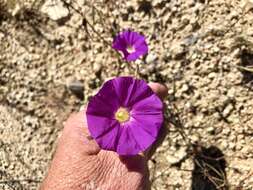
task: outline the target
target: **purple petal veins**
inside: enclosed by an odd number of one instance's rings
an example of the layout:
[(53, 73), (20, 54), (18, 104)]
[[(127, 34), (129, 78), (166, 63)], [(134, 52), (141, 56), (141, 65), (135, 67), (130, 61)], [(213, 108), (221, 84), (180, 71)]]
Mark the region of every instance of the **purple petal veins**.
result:
[(135, 155), (142, 151), (146, 150), (156, 139), (158, 137), (158, 133), (162, 125), (163, 119), (163, 113), (162, 109), (163, 105), (161, 101), (154, 93), (145, 81), (132, 78), (133, 77), (120, 77), (107, 81), (100, 90), (89, 102), (86, 114), (88, 126), (91, 135), (102, 149), (114, 151), (121, 155)]
[(128, 61), (134, 61), (140, 57), (141, 56), (147, 54), (148, 50), (148, 46), (146, 42), (145, 37), (138, 33), (130, 30), (126, 30), (121, 33), (117, 35), (114, 39), (112, 47), (117, 50), (122, 52), (124, 56), (124, 60), (125, 59)]

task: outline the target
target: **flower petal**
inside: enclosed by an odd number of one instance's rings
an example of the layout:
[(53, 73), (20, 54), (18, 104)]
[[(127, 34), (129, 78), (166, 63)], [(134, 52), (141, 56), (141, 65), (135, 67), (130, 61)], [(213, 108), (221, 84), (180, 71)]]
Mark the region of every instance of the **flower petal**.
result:
[(130, 96), (129, 96), (127, 104), (131, 107), (136, 103), (144, 99), (145, 99), (154, 94), (150, 87), (147, 84), (144, 80), (135, 80), (133, 84), (133, 87), (131, 88), (131, 92), (128, 93), (132, 95)]
[(136, 48), (137, 48), (142, 45), (146, 45), (147, 46), (145, 39), (145, 37), (143, 36), (141, 36), (135, 41), (134, 46)]
[[(141, 151), (144, 151), (146, 149), (156, 140), (156, 136), (154, 136), (145, 130), (142, 126), (142, 125), (146, 125), (146, 123), (141, 123), (143, 124), (136, 122), (131, 122), (131, 124), (130, 128), (134, 137), (135, 138), (137, 143), (141, 148), (140, 152)], [(154, 127), (150, 126), (152, 127), (154, 131), (157, 131), (156, 127)]]
[(114, 126), (116, 122), (117, 123), (115, 120), (107, 118), (108, 117), (103, 117), (92, 115), (88, 113), (87, 114), (87, 121), (88, 125), (91, 135), (93, 138), (97, 138), (101, 136), (111, 131)]
[(114, 80), (113, 79), (113, 83), (115, 90), (116, 93), (119, 98), (120, 104), (125, 107), (127, 107), (127, 103), (129, 98), (130, 95), (131, 97), (131, 93), (134, 83), (134, 81), (132, 77), (120, 77)]
[(138, 52), (140, 56), (143, 55), (145, 55), (148, 51), (148, 46), (144, 44), (139, 45), (141, 46), (136, 47), (136, 51)]
[(118, 138), (120, 131), (120, 127), (121, 127), (119, 123), (113, 123), (115, 124), (111, 125), (111, 129), (110, 130), (99, 137), (96, 138), (96, 140), (99, 145), (99, 146), (105, 150), (114, 150), (115, 152), (118, 142)]
[(149, 114), (148, 115), (146, 114), (142, 115), (141, 114), (137, 115), (134, 115), (131, 122), (132, 124), (140, 127), (144, 130), (151, 136), (155, 138), (157, 137), (160, 129), (162, 125), (163, 117), (163, 115), (161, 114), (157, 114), (153, 115)]
[(139, 33), (128, 30), (126, 31), (124, 31), (122, 35), (123, 35), (126, 42), (128, 42), (128, 45), (132, 45), (130, 46), (134, 45), (134, 44), (138, 39), (142, 37)]
[[(91, 114), (92, 115), (103, 116), (112, 118), (114, 116), (114, 112), (117, 110), (119, 103), (119, 101), (113, 85), (111, 80), (109, 81), (107, 81), (99, 91), (90, 101), (88, 105), (87, 113)], [(114, 98), (107, 98), (109, 97), (116, 97)]]
[(144, 80), (136, 80), (131, 77), (120, 77), (116, 79), (113, 82), (117, 96), (119, 97), (120, 103), (123, 106), (129, 108), (131, 108), (133, 104), (154, 94), (153, 92)]
[(127, 44), (125, 40), (122, 36), (119, 36), (115, 38), (114, 39), (112, 47), (117, 50), (123, 51), (126, 50), (127, 46)]
[(143, 100), (136, 101), (136, 102), (132, 108), (132, 112), (134, 115), (139, 114), (143, 115), (146, 114), (153, 115), (162, 113), (163, 105), (162, 101), (155, 94), (151, 94), (151, 95), (147, 97), (142, 99)]
[(138, 59), (141, 55), (144, 55), (140, 52), (138, 51), (134, 51), (136, 52), (129, 54), (126, 56), (125, 57), (126, 60), (129, 61), (134, 61)]
[(138, 144), (134, 138), (130, 129), (129, 126), (125, 125), (126, 126), (121, 126), (122, 128), (121, 134), (119, 138), (117, 149), (117, 153), (120, 155), (135, 155), (139, 153), (141, 149), (141, 148)]

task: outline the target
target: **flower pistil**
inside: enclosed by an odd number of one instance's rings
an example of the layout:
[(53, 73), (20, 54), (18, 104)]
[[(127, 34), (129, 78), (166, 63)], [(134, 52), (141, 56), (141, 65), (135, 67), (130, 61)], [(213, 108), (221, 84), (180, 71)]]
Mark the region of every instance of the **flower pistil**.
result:
[(119, 122), (122, 123), (128, 121), (130, 119), (130, 115), (128, 110), (125, 108), (121, 107), (116, 111), (115, 115), (115, 119)]
[(130, 45), (128, 45), (127, 48), (127, 52), (130, 54), (136, 51), (134, 47)]

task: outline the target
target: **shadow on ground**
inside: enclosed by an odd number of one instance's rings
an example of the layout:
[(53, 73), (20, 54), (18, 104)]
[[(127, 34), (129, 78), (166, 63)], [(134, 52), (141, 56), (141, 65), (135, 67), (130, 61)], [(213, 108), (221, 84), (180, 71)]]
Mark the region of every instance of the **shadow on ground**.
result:
[(214, 146), (213, 146), (206, 148), (201, 146), (197, 146), (193, 148), (195, 148), (194, 161), (194, 168), (192, 172), (192, 185), (191, 190), (228, 190), (228, 188), (226, 174), (225, 170), (226, 166), (226, 162), (224, 158), (224, 155), (220, 149)]
[(241, 71), (243, 75), (243, 79), (242, 83), (247, 86), (247, 85), (252, 87), (250, 88), (253, 89), (253, 53), (250, 52), (246, 50), (243, 50), (241, 53), (241, 57), (240, 55), (241, 61)]

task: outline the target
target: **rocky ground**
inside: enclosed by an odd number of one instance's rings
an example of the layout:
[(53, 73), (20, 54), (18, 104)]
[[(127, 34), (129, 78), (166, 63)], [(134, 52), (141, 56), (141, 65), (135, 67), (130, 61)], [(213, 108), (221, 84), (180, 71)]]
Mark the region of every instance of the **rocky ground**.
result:
[(147, 37), (150, 50), (148, 55), (138, 62), (140, 69), (138, 76), (148, 81), (156, 81), (166, 84), (169, 89), (169, 96), (166, 100), (166, 117), (168, 121), (165, 125), (167, 132), (163, 142), (150, 161), (152, 188), (156, 190), (174, 189), (183, 190), (210, 190), (219, 189), (249, 190), (253, 189), (253, 47), (253, 0), (143, 0), (121, 1), (99, 0), (54, 1), (50, 0), (31, 1), (0, 0), (0, 144), (0, 189), (37, 189), (44, 176), (53, 154), (58, 134), (61, 130), (63, 122), (71, 112), (79, 110), (107, 79), (119, 75), (134, 75), (135, 71), (118, 56), (111, 47), (113, 36), (124, 28), (130, 28), (143, 34)]

